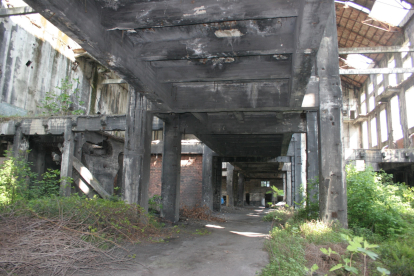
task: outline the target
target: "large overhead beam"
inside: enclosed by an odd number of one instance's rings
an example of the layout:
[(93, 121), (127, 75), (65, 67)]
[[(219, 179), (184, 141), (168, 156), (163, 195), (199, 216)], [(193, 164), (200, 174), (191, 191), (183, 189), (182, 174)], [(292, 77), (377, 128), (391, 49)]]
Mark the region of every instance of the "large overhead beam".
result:
[(103, 10), (102, 24), (109, 29), (131, 29), (172, 26), (216, 22), (256, 19), (260, 19), (297, 16), (297, 0), (293, 0), (289, 1), (281, 0), (276, 1), (264, 0), (251, 1), (247, 0), (238, 1), (218, 0), (205, 0), (201, 1), (185, 0), (168, 0), (170, 1), (127, 2), (123, 6), (119, 6), (117, 10), (107, 8)]
[(38, 13), (30, 7), (26, 6), (26, 7), (7, 8), (1, 8), (0, 11), (0, 18), (5, 17), (21, 15), (25, 15), (29, 14)]
[(301, 6), (299, 9), (298, 19), (296, 25), (295, 38), (294, 45), (296, 45), (295, 51), (292, 58), (292, 74), (290, 102), (290, 107), (301, 107), (306, 90), (315, 60), (316, 54), (319, 48), (319, 47), (331, 8), (334, 4), (334, 1), (311, 1), (307, 0), (301, 2)]
[(260, 35), (248, 37), (244, 37), (240, 39), (236, 38), (223, 38), (217, 39), (206, 37), (198, 38), (182, 41), (171, 41), (159, 43), (147, 43), (135, 46), (139, 47), (136, 54), (136, 58), (140, 58), (146, 61), (168, 60), (181, 59), (192, 59), (236, 56), (239, 57), (244, 56), (265, 55), (288, 54), (293, 53), (293, 33), (270, 36), (266, 36)]
[(282, 79), (290, 78), (291, 64), (290, 60), (278, 60), (272, 56), (252, 56), (248, 57), (234, 57), (188, 61), (187, 60), (161, 61), (150, 62), (156, 72), (157, 78), (160, 82), (167, 83), (173, 83), (206, 81), (224, 81), (247, 80), (259, 80)]
[(387, 53), (408, 52), (412, 52), (414, 51), (414, 47), (406, 46), (379, 46), (375, 47), (361, 47), (343, 48), (339, 48), (339, 53), (340, 55), (345, 54), (370, 54)]
[(371, 68), (367, 69), (339, 69), (340, 76), (341, 75), (354, 75), (373, 74), (399, 74), (410, 73), (414, 73), (414, 68)]
[(185, 112), (207, 112), (230, 111), (228, 110), (239, 111), (245, 111), (252, 110), (256, 111), (263, 110), (271, 110), (277, 108), (288, 108), (288, 98), (289, 80), (275, 80), (247, 82), (204, 82), (178, 83), (174, 84), (173, 94), (175, 101), (175, 109)]
[(194, 134), (239, 134), (262, 135), (290, 133), (305, 133), (307, 125), (306, 120), (300, 113), (265, 113), (261, 116), (252, 116), (245, 112), (244, 123), (242, 124), (239, 123), (232, 113), (227, 117), (225, 112), (222, 116), (209, 116), (208, 123), (206, 124), (200, 124), (200, 121), (191, 114), (181, 114), (181, 125), (180, 125), (182, 132)]
[(251, 20), (242, 21), (189, 25), (183, 26), (149, 29), (139, 29), (132, 32), (128, 32), (128, 35), (136, 46), (135, 57), (147, 60), (184, 59), (195, 58), (205, 58), (235, 56), (265, 55), (293, 53), (293, 36), (296, 18), (277, 18), (275, 19)]
[(170, 110), (170, 86), (161, 84), (157, 82), (155, 73), (150, 65), (144, 62), (132, 59), (130, 54), (134, 52), (134, 46), (128, 37), (122, 35), (121, 32), (108, 32), (101, 24), (101, 8), (97, 6), (96, 1), (83, 1), (61, 0), (57, 1), (49, 0), (27, 0), (26, 3), (28, 4), (62, 31), (73, 39), (83, 48), (103, 65), (120, 74), (125, 81), (134, 86), (136, 90), (143, 94), (157, 106), (165, 110)]

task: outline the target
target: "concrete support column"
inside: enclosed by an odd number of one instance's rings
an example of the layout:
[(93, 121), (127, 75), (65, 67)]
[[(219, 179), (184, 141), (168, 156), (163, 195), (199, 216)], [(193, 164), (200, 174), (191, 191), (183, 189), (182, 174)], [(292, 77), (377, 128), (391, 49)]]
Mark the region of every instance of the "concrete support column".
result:
[(244, 194), (245, 178), (243, 174), (241, 173), (238, 174), (237, 192), (237, 199), (236, 206), (242, 207), (243, 205), (244, 207)]
[(126, 120), (126, 125), (124, 149), (124, 153), (122, 177), (122, 194), (125, 201), (130, 204), (137, 203), (146, 210), (148, 209), (148, 190), (150, 170), (151, 138), (151, 131), (152, 115), (147, 111), (149, 103), (145, 97), (130, 86), (129, 92), (128, 109)]
[(233, 206), (237, 206), (238, 198), (239, 195), (237, 191), (238, 191), (238, 186), (239, 172), (235, 170), (233, 172)]
[[(400, 119), (403, 135), (403, 142), (404, 148), (409, 148), (410, 146), (409, 136), (409, 132), (407, 116), (407, 107), (405, 93), (405, 89), (401, 89), (400, 94), (399, 92), (399, 97)], [(402, 73), (401, 76), (402, 78)]]
[[(306, 194), (306, 135), (301, 133), (294, 133), (292, 140), (294, 147), (294, 170), (292, 170), (294, 173), (294, 179), (295, 177), (293, 192), (293, 197), (292, 203), (296, 202), (299, 203), (305, 198)], [(296, 206), (299, 207), (301, 206)]]
[(161, 198), (162, 202), (161, 217), (175, 223), (179, 220), (180, 189), (180, 179), (181, 157), (181, 133), (179, 127), (180, 125), (179, 114), (172, 114), (164, 119), (164, 144), (162, 158), (162, 172), (161, 181), (162, 185), (161, 190)]
[(320, 80), (319, 85), (319, 145), (324, 145), (320, 149), (320, 163), (319, 190), (320, 216), (323, 221), (339, 220), (343, 227), (347, 228), (347, 198), (345, 176), (343, 162), (342, 129), (342, 100), (341, 83), (339, 73), (337, 31), (335, 22), (335, 6), (332, 4), (332, 9), (328, 19), (324, 33), (317, 56), (318, 74)]
[(16, 129), (15, 134), (13, 138), (13, 145), (12, 149), (13, 153), (13, 157), (17, 158), (21, 157), (23, 158), (27, 158), (26, 150), (28, 149), (28, 143), (25, 138), (22, 132), (21, 123), (22, 122), (17, 122), (15, 126), (16, 126)]
[[(306, 140), (307, 144), (306, 149), (307, 147), (307, 183), (312, 182), (313, 184), (319, 176), (319, 166), (318, 143), (318, 121), (317, 112), (307, 112), (307, 135)], [(310, 200), (312, 200), (316, 197), (314, 196), (319, 194), (319, 190), (318, 186), (312, 188), (307, 184), (307, 195)]]
[(217, 156), (216, 155), (213, 159), (214, 178), (213, 181), (213, 211), (216, 211), (220, 212), (221, 211), (221, 207), (222, 187), (222, 158)]
[(291, 164), (293, 163), (289, 163), (288, 165), (287, 163), (288, 169), (286, 172), (286, 203), (290, 206), (292, 206), (292, 172), (291, 168), (292, 166)]
[(207, 207), (211, 210), (213, 210), (213, 199), (214, 195), (213, 188), (214, 175), (213, 168), (213, 157), (214, 153), (208, 146), (204, 145), (203, 149), (202, 172), (202, 205)]
[[(68, 177), (72, 177), (73, 165), (74, 141), (74, 135), (72, 131), (72, 119), (65, 119), (65, 123), (64, 140), (62, 152), (61, 169), (60, 176), (61, 178)], [(71, 184), (67, 181), (61, 181), (60, 194), (63, 196), (70, 196), (71, 192)]]
[[(388, 149), (394, 149), (394, 143), (393, 130), (392, 121), (391, 104), (389, 100), (386, 104), (386, 109), (385, 107), (387, 120), (388, 139)], [(362, 127), (362, 124), (361, 125)], [(362, 135), (361, 136), (362, 138)]]
[(227, 198), (227, 206), (230, 207), (234, 207), (233, 187), (233, 180), (234, 166), (229, 163), (227, 163), (227, 173), (226, 180)]
[(84, 136), (85, 136), (83, 132), (79, 132), (74, 135), (75, 142), (74, 149), (74, 156), (80, 161), (81, 161), (82, 155), (82, 148), (84, 143), (86, 142)]

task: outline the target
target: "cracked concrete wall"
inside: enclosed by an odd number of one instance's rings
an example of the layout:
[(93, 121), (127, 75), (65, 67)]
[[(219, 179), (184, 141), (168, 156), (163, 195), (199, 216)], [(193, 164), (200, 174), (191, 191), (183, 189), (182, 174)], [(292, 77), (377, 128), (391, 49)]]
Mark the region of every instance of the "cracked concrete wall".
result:
[[(60, 95), (60, 90), (55, 87), (61, 85), (63, 79), (67, 77), (71, 80), (79, 78), (79, 84), (72, 81), (74, 88), (78, 88), (80, 99), (72, 98), (75, 103), (73, 108), (83, 110), (85, 114), (94, 114), (98, 112), (102, 114), (126, 114), (128, 84), (120, 84), (102, 85), (102, 81), (108, 78), (120, 78), (112, 72), (104, 68), (91, 58), (86, 56), (75, 59), (74, 50), (81, 47), (38, 14), (29, 15), (0, 18), (0, 79), (0, 115), (27, 115), (40, 114), (44, 111), (39, 107), (41, 101), (45, 98), (46, 92), (54, 92)], [(80, 105), (80, 100), (85, 103)]]

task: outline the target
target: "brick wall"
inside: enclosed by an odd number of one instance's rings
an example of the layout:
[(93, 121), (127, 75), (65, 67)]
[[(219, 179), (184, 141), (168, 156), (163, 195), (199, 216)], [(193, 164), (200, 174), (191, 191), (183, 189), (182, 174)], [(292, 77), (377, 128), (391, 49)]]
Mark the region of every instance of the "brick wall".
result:
[[(181, 157), (181, 167), (180, 190), (180, 205), (194, 206), (197, 204), (201, 204), (202, 182), (202, 155), (195, 155), (183, 154)], [(151, 169), (149, 191), (149, 197), (161, 194), (161, 182), (162, 160), (162, 155), (158, 154), (159, 155), (151, 155)]]

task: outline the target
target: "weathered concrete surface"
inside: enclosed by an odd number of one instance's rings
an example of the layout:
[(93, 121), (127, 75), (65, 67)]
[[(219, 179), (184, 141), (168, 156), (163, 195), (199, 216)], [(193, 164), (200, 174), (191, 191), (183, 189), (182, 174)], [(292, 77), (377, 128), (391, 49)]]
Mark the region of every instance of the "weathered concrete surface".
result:
[(176, 222), (179, 220), (180, 190), (180, 172), (181, 168), (180, 164), (181, 158), (181, 133), (179, 129), (180, 120), (178, 115), (173, 114), (164, 120), (164, 143), (161, 183), (161, 194), (162, 202), (161, 217), (172, 222)]
[[(120, 78), (116, 74), (108, 70), (92, 59), (84, 57), (75, 58), (74, 49), (80, 48), (80, 46), (39, 14), (33, 14), (28, 16), (16, 16), (5, 18), (0, 18), (0, 39), (1, 43), (0, 50), (0, 89), (1, 93), (0, 114), (8, 116), (15, 115), (36, 114), (42, 113), (43, 110), (39, 107), (47, 92), (62, 93), (55, 87), (61, 85), (63, 79), (67, 77), (71, 80), (74, 89), (79, 89), (79, 101), (75, 96), (70, 99), (76, 103), (74, 108), (83, 110), (87, 114), (94, 114), (98, 112), (102, 114), (125, 114), (127, 110), (127, 100), (128, 84), (120, 84), (102, 85), (103, 81), (107, 78)], [(79, 79), (78, 83), (72, 79)], [(85, 104), (80, 104), (81, 100)]]
[[(166, 275), (203, 275), (253, 276), (268, 264), (268, 254), (264, 249), (263, 243), (271, 227), (270, 223), (261, 221), (265, 208), (245, 208), (234, 210), (224, 207), (226, 223), (206, 222), (202, 223), (224, 228), (217, 228), (178, 224), (180, 232), (166, 243), (146, 243), (138, 245), (131, 250), (131, 254), (136, 254), (136, 261), (140, 263), (128, 271), (114, 270), (101, 275), (133, 276)], [(212, 234), (199, 236), (193, 234), (197, 228), (202, 231), (208, 230)]]
[(210, 210), (213, 210), (213, 183), (214, 179), (213, 168), (213, 157), (214, 153), (210, 148), (205, 145), (204, 144), (203, 159), (202, 184), (202, 204), (203, 206), (207, 206)]
[(317, 59), (318, 69), (318, 73), (320, 80), (319, 86), (320, 90), (319, 125), (320, 165), (319, 187), (320, 217), (324, 221), (338, 220), (346, 228), (348, 224), (347, 219), (347, 199), (345, 174), (343, 164), (342, 123), (342, 93), (340, 85), (337, 43), (337, 31), (335, 23), (335, 9), (332, 8), (328, 21), (330, 23), (326, 27)]

